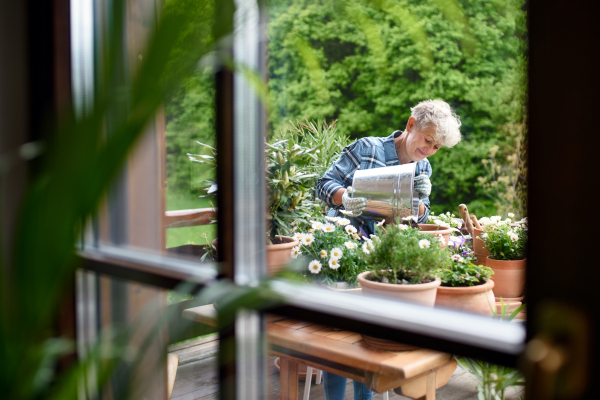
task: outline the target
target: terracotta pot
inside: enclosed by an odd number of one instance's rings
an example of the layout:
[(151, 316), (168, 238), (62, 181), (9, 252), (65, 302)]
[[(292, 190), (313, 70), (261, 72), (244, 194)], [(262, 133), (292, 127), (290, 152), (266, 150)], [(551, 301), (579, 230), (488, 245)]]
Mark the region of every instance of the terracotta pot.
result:
[[(508, 303), (508, 305), (507, 316), (511, 314), (514, 310), (521, 306), (523, 304), (520, 302), (510, 302), (504, 301), (504, 306), (506, 307)], [(497, 314), (500, 316), (502, 311), (502, 303), (500, 302), (496, 302), (495, 305)]]
[[(442, 281), (438, 278), (431, 282), (422, 284), (394, 284), (375, 282), (365, 279), (373, 272), (367, 271), (358, 275), (358, 280), (362, 288), (363, 293), (370, 295), (395, 299), (420, 304), (431, 307), (435, 304), (436, 292)], [(404, 351), (416, 349), (418, 347), (384, 339), (381, 339), (365, 335), (361, 335), (367, 344), (375, 348), (393, 351)]]
[(474, 313), (492, 316), (492, 311), (495, 305), (495, 299), (493, 290), (494, 284), (493, 280), (488, 280), (485, 284), (481, 285), (466, 287), (454, 287), (438, 286), (435, 303), (435, 307), (444, 307)]
[(486, 258), (489, 254), (489, 252), (485, 247), (485, 245), (483, 241), (480, 237), (480, 235), (485, 231), (481, 229), (474, 228), (473, 239), (473, 247), (474, 253), (481, 255)]
[(525, 278), (526, 259), (522, 260), (497, 260), (493, 259), (488, 256), (486, 261), (486, 265), (491, 268), (494, 272), (491, 279), (495, 282), (494, 292), (497, 297), (508, 298), (512, 298), (521, 296), (524, 290)]
[(348, 286), (348, 282), (344, 281), (339, 281), (341, 282), (337, 282), (330, 286), (325, 286), (329, 289), (333, 291), (350, 293), (353, 294), (362, 294), (362, 288), (360, 287), (351, 288)]
[(445, 238), (445, 243), (442, 247), (446, 247), (448, 243), (450, 235), (454, 230), (451, 228), (445, 228), (438, 225), (432, 224), (418, 224), (419, 228), (422, 233), (432, 234), (437, 236), (441, 235)]
[(290, 261), (292, 248), (299, 245), (299, 241), (293, 237), (281, 236), (277, 235), (276, 237), (285, 243), (278, 244), (266, 245), (267, 250), (266, 254), (267, 264), (267, 271), (269, 275), (273, 275), (285, 268), (285, 267)]
[(481, 265), (486, 266), (487, 262), (487, 255), (484, 255), (476, 253), (474, 255), (476, 256), (477, 260), (475, 263), (477, 265)]
[(358, 275), (358, 280), (362, 288), (364, 294), (381, 297), (391, 298), (433, 307), (435, 303), (437, 289), (441, 284), (441, 280), (438, 278), (431, 282), (422, 284), (393, 284), (370, 281), (366, 278), (373, 272), (367, 271)]

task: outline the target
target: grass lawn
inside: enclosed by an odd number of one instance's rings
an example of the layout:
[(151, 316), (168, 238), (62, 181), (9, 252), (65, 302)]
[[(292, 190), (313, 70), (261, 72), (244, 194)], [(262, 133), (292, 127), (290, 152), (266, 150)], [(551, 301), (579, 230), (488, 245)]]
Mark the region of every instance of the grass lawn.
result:
[[(206, 244), (211, 241), (216, 237), (217, 224), (210, 225), (167, 229), (166, 236), (167, 248), (174, 247), (186, 244)], [(167, 190), (166, 207), (167, 211), (202, 208), (206, 208), (212, 206), (207, 199), (198, 199), (197, 194), (189, 193), (172, 193)]]

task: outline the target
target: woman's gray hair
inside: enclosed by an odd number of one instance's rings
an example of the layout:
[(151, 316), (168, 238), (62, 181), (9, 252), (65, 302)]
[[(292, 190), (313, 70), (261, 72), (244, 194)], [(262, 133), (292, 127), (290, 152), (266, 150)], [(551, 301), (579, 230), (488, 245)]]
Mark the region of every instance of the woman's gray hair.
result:
[(447, 147), (454, 147), (461, 139), (461, 134), (459, 129), (461, 125), (460, 118), (446, 102), (439, 100), (424, 100), (411, 109), (411, 116), (415, 118), (415, 126), (420, 130), (427, 130), (431, 128), (435, 128), (435, 136), (434, 140), (440, 143), (440, 145)]

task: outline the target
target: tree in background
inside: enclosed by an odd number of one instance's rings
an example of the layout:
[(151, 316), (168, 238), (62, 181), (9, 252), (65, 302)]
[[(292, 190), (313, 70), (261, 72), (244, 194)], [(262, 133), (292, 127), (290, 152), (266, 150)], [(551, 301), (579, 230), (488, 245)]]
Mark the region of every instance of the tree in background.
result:
[(506, 135), (504, 127), (518, 122), (524, 89), (521, 74), (526, 46), (525, 11), (521, 0), (506, 1), (470, 0), (459, 1), (429, 0), (346, 2), (291, 0), (286, 3), (281, 2), (271, 10), (269, 28), (269, 83), (273, 110), (269, 120), (275, 128), (291, 118), (316, 118), (339, 119), (338, 129), (355, 139), (366, 136), (388, 136), (394, 129), (403, 129), (410, 114), (410, 108), (423, 99), (438, 98), (449, 102), (462, 118), (464, 140), (452, 150), (443, 149), (430, 160), (434, 169), (432, 202), (434, 211), (453, 209), (461, 202), (470, 203), (472, 211), (485, 214), (495, 212), (494, 201), (487, 198), (478, 177), (486, 174), (482, 162), (492, 146), (497, 145), (502, 149), (513, 149), (515, 141), (514, 135)]

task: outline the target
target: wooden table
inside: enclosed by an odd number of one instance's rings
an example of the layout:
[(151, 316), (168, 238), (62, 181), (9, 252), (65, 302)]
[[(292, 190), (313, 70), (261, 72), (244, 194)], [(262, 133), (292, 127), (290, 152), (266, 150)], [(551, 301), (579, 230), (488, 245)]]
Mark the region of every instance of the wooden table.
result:
[[(456, 363), (450, 354), (424, 349), (409, 351), (388, 351), (375, 349), (367, 345), (358, 334), (324, 326), (277, 316), (269, 315), (267, 327), (269, 348), (270, 354), (280, 356), (280, 398), (285, 400), (298, 399), (298, 363), (302, 362), (310, 366), (361, 382), (374, 391), (380, 393), (393, 389), (398, 393), (411, 398), (435, 399), (435, 389), (444, 386), (456, 368)], [(184, 310), (182, 317), (212, 326), (216, 326), (216, 311), (212, 305), (208, 305)]]

